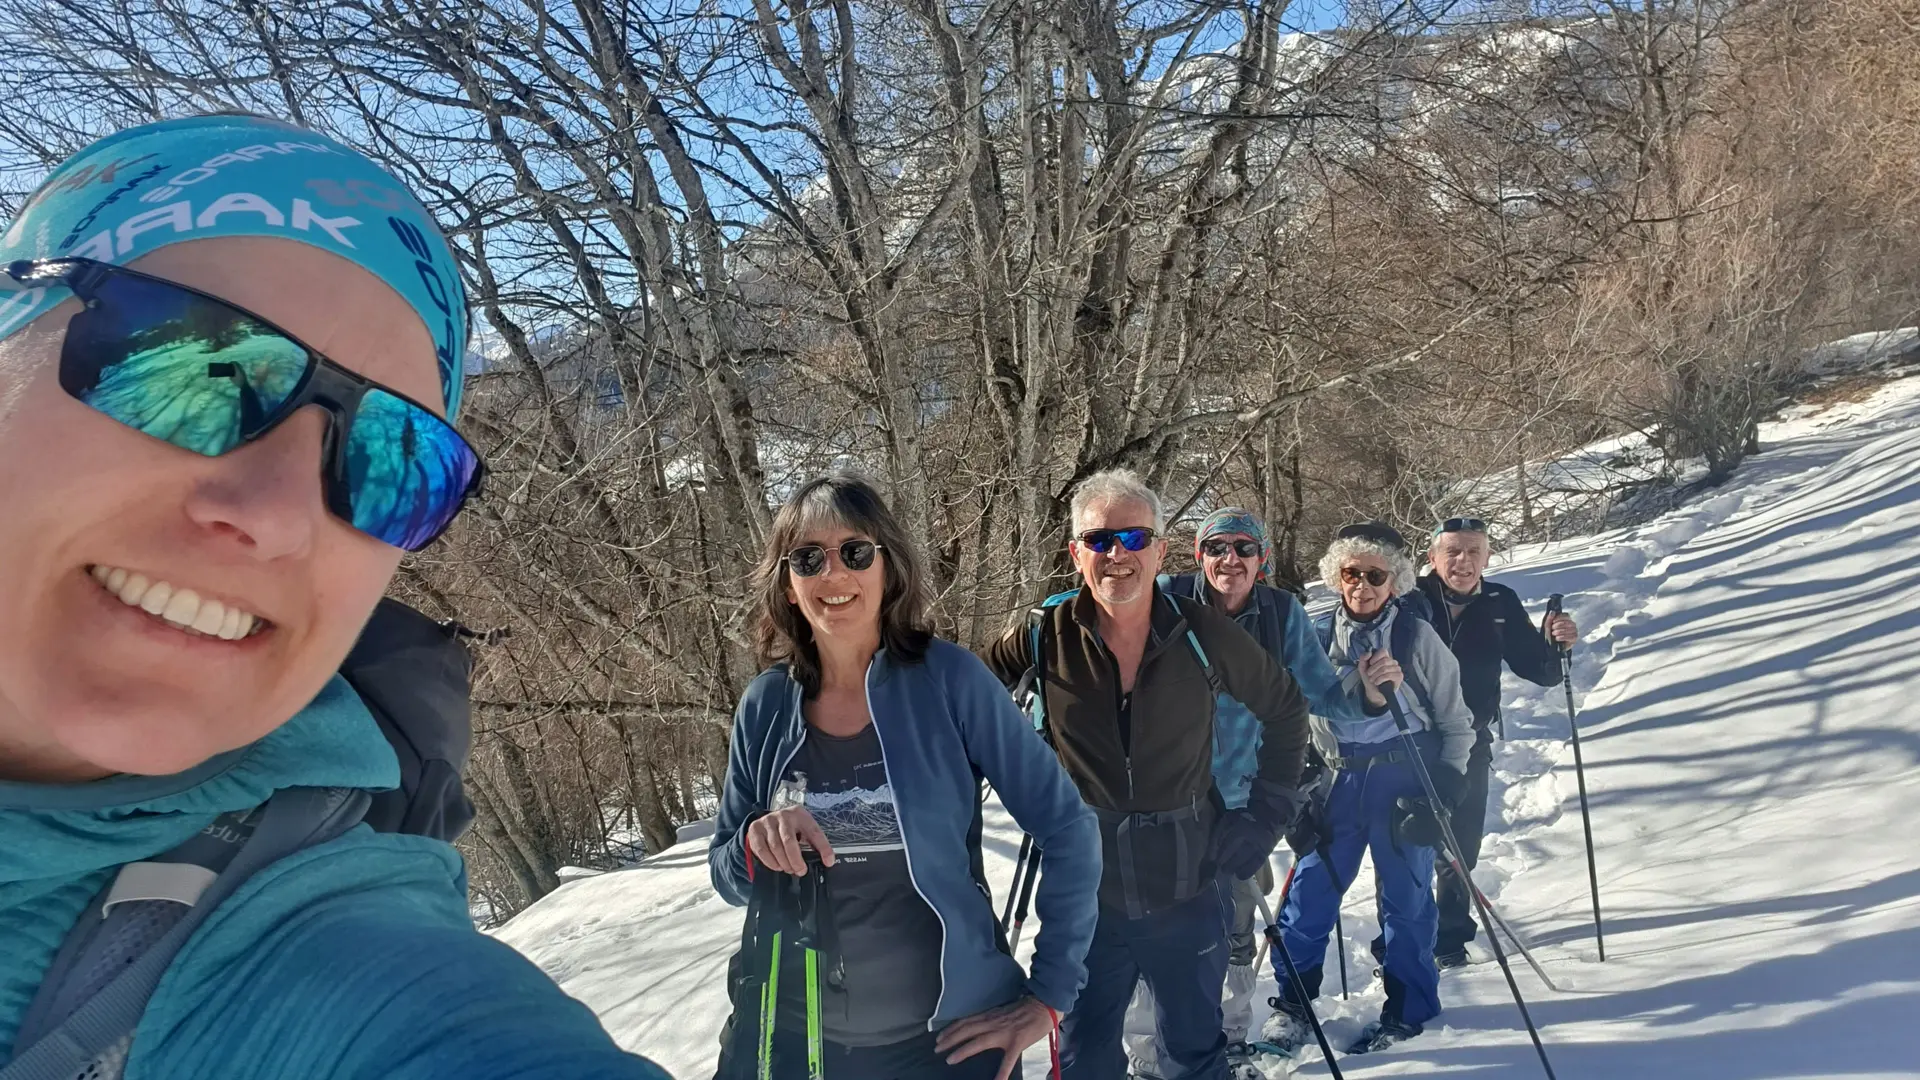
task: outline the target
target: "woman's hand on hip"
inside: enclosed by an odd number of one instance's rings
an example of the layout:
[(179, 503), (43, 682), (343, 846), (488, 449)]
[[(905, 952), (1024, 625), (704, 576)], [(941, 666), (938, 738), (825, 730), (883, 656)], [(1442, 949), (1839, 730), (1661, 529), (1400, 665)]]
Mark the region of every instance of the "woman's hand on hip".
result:
[(817, 852), (823, 865), (830, 868), (836, 859), (821, 827), (804, 807), (793, 806), (765, 814), (751, 822), (747, 831), (747, 842), (750, 855), (766, 867), (775, 871), (797, 876), (806, 875), (807, 867), (803, 844)]
[(944, 1028), (936, 1038), (935, 1051), (946, 1054), (946, 1061), (950, 1066), (982, 1052), (998, 1049), (1004, 1054), (995, 1080), (1007, 1080), (1025, 1050), (1054, 1031), (1055, 1020), (1053, 1011), (1035, 997), (1025, 996), (1017, 1001), (966, 1017)]

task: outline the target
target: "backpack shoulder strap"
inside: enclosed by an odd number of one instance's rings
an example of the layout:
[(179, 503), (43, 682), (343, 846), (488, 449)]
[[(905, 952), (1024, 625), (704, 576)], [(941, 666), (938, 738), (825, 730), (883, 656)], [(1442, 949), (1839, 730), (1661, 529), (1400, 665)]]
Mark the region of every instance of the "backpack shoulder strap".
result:
[(453, 624), (442, 624), (390, 597), (381, 601), (340, 670), (379, 724), (400, 763), (401, 783), (397, 789), (375, 794), (365, 821), (377, 831), (423, 835), (453, 843), (474, 820), (474, 808), (461, 787), (472, 743), (470, 693), (474, 659)]
[[(13, 1061), (0, 1070), (0, 1080), (116, 1080), (125, 1066), (127, 1048), (157, 984), (182, 947), (212, 911), (260, 869), (292, 853), (336, 838), (362, 819), (370, 802), (366, 792), (348, 789), (295, 788), (280, 791), (255, 812), (225, 815), (182, 847), (154, 859), (126, 866), (71, 933), (47, 974), (20, 1030)], [(105, 970), (108, 979), (89, 978), (91, 973)]]
[(1431, 717), (1433, 712), (1432, 699), (1418, 673), (1414, 660), (1415, 642), (1421, 620), (1410, 616), (1408, 612), (1404, 610), (1395, 613), (1390, 633), (1390, 652), (1400, 664), (1407, 685), (1412, 689), (1425, 712)]
[(1012, 695), (1016, 703), (1028, 711), (1035, 728), (1045, 738), (1048, 734), (1045, 715), (1045, 682), (1043, 664), (1046, 646), (1046, 633), (1051, 616), (1046, 607), (1029, 609), (1027, 622), (1029, 666), (1016, 685)]
[(1314, 619), (1314, 626), (1323, 650), (1330, 653), (1333, 647), (1335, 630), (1333, 613), (1329, 613)]
[(1261, 615), (1272, 649), (1283, 649), (1285, 644), (1285, 635), (1292, 605), (1287, 594), (1274, 590), (1272, 595), (1262, 597), (1263, 602)]
[(1192, 627), (1192, 613), (1187, 606), (1197, 609), (1204, 606), (1203, 602), (1169, 594), (1167, 595), (1188, 624), (1184, 635), (1201, 668), (1213, 694), (1217, 696), (1224, 692), (1222, 680), (1217, 670), (1212, 664)]

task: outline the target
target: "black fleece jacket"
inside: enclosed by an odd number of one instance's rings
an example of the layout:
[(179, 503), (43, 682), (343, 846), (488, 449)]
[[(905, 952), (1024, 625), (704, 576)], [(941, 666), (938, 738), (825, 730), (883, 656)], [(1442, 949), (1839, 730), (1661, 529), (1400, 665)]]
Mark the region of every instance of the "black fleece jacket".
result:
[(1499, 713), (1502, 662), (1521, 678), (1546, 687), (1561, 681), (1560, 653), (1528, 616), (1518, 596), (1511, 588), (1483, 578), (1480, 591), (1467, 605), (1456, 620), (1447, 606), (1444, 582), (1435, 574), (1426, 574), (1416, 582), (1430, 605), (1433, 625), (1458, 659), (1463, 697), (1478, 728), (1485, 728)]

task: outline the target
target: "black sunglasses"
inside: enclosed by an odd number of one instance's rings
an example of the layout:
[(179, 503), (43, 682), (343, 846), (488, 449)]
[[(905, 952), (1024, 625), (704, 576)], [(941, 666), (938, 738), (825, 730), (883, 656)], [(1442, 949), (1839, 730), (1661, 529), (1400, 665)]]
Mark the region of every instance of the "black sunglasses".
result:
[(60, 360), (59, 382), (68, 395), (113, 420), (184, 450), (215, 458), (264, 437), (308, 405), (319, 406), (330, 416), (322, 445), (323, 491), (328, 511), (363, 533), (408, 551), (420, 550), (439, 536), (480, 487), (485, 471), (480, 456), (452, 426), (425, 405), (331, 361), (274, 324), (223, 299), (164, 279), (87, 258), (12, 262), (5, 273), (26, 285), (56, 282), (70, 289), (85, 305), (67, 324)]
[(1261, 555), (1261, 546), (1258, 542), (1248, 539), (1230, 540), (1215, 538), (1201, 542), (1200, 549), (1204, 556), (1215, 558), (1224, 557), (1230, 551), (1241, 558), (1252, 558)]
[(1155, 530), (1145, 527), (1132, 527), (1119, 529), (1095, 529), (1080, 533), (1077, 538), (1080, 543), (1099, 554), (1107, 554), (1112, 550), (1116, 542), (1129, 552), (1139, 552), (1151, 543), (1155, 536)]
[(1472, 532), (1485, 533), (1489, 531), (1487, 522), (1483, 519), (1472, 517), (1453, 517), (1443, 521), (1434, 531), (1435, 536), (1445, 533), (1456, 532)]
[[(825, 572), (829, 560), (827, 548), (816, 544), (800, 546), (787, 553), (785, 560), (795, 576), (805, 578), (815, 577)], [(882, 546), (870, 540), (851, 539), (842, 543), (837, 550), (840, 561), (845, 568), (854, 572), (865, 571), (873, 565), (877, 551), (882, 550)]]
[(1378, 588), (1387, 584), (1391, 577), (1389, 572), (1376, 568), (1362, 568), (1349, 566), (1341, 568), (1339, 573), (1342, 581), (1349, 584), (1357, 584), (1364, 580), (1370, 586)]

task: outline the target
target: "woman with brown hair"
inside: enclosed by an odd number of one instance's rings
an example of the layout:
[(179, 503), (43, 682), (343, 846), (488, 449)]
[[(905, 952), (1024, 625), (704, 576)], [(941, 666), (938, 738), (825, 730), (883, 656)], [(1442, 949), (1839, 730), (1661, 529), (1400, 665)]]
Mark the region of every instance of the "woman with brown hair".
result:
[[(769, 667), (749, 686), (736, 713), (727, 777), (709, 857), (714, 888), (733, 904), (744, 904), (770, 873), (817, 882), (807, 911), (833, 931), (818, 939), (824, 973), (815, 978), (788, 960), (761, 974), (776, 1000), (758, 1043), (729, 1038), (719, 1075), (823, 1076), (832, 1080), (1004, 1079), (1017, 1074), (1020, 1053), (1049, 1034), (1085, 983), (1083, 957), (1092, 936), (1100, 862), (1096, 825), (1071, 781), (993, 676), (969, 651), (933, 637), (920, 561), (912, 541), (871, 484), (838, 474), (802, 486), (776, 516), (759, 569), (759, 656)], [(998, 933), (982, 867), (979, 783), (984, 778), (1044, 853), (1036, 909), (1042, 923), (1029, 970), (1023, 973)], [(761, 962), (742, 953), (734, 972)]]

